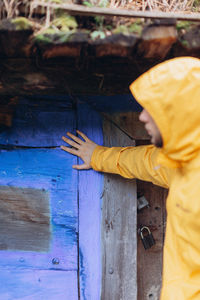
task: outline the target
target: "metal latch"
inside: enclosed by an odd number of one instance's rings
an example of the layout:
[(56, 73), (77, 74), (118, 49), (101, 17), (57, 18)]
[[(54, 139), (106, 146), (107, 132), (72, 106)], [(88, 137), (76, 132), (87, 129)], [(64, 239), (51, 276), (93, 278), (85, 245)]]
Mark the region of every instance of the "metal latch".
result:
[(137, 210), (139, 211), (144, 208), (147, 207), (149, 207), (149, 203), (146, 198), (142, 195), (143, 196), (139, 196), (137, 199)]

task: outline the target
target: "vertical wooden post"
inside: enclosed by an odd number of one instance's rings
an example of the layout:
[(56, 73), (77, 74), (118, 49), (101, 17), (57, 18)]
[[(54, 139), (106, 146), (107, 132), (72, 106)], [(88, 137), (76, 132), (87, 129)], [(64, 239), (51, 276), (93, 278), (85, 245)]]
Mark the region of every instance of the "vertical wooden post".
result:
[[(92, 170), (83, 170), (79, 172), (79, 268), (80, 290), (80, 300), (99, 300), (101, 291), (101, 199), (103, 180), (103, 176), (99, 173)], [(82, 131), (91, 139), (98, 144), (103, 144), (102, 119), (98, 112), (94, 111), (91, 107), (84, 103), (80, 103), (78, 106), (78, 128)]]
[[(105, 174), (104, 179), (103, 207), (102, 210), (102, 257), (103, 261), (102, 272), (102, 300), (137, 300), (137, 237), (136, 233), (137, 229), (137, 223), (136, 225), (137, 215), (136, 186), (135, 180), (128, 180), (112, 174)], [(107, 146), (134, 146), (134, 141), (132, 140), (110, 122), (105, 120), (103, 129), (104, 133), (104, 144)]]

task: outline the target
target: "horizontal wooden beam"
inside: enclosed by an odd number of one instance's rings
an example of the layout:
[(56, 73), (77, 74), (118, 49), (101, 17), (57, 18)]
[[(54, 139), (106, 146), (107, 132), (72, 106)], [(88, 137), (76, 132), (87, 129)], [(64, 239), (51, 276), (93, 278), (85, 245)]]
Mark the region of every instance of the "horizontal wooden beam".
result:
[(32, 31), (12, 31), (0, 30), (0, 95), (31, 95), (35, 94), (74, 95), (120, 95), (129, 93), (129, 85), (140, 75), (158, 63), (168, 59), (180, 56), (189, 56), (200, 57), (200, 42), (197, 34), (198, 26), (194, 26), (187, 33), (179, 33), (174, 25), (162, 25), (152, 24), (144, 29), (141, 36), (134, 34), (126, 35), (122, 33), (114, 34), (105, 38), (93, 41), (89, 36), (84, 33), (77, 31), (68, 42), (55, 44), (53, 42), (48, 44), (36, 42), (32, 37)]
[(163, 19), (174, 19), (181, 20), (200, 21), (200, 13), (193, 13), (189, 14), (169, 12), (169, 13), (158, 11), (138, 11), (123, 9), (99, 8), (101, 7), (87, 7), (82, 5), (66, 4), (61, 5), (59, 4), (54, 4), (44, 3), (39, 1), (35, 1), (31, 3), (31, 8), (32, 12), (35, 8), (39, 7), (45, 7), (48, 9), (62, 9), (67, 11), (71, 14), (87, 15), (90, 16), (92, 15), (97, 16), (114, 16), (130, 18), (140, 18)]

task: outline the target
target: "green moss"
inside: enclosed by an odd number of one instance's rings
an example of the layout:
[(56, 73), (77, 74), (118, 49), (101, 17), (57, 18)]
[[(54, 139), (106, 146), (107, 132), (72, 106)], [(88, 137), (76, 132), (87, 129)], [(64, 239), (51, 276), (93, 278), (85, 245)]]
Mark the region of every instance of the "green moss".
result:
[(74, 31), (62, 32), (56, 31), (56, 30), (52, 28), (45, 29), (42, 33), (35, 36), (35, 41), (39, 43), (48, 44), (61, 44), (69, 41), (74, 33), (75, 33)]
[(60, 10), (58, 11), (57, 12), (57, 16), (52, 22), (50, 27), (44, 30), (38, 35), (35, 36), (35, 40), (38, 42), (43, 43), (52, 43), (56, 44), (63, 43), (67, 42), (76, 31), (78, 25), (75, 18), (72, 16), (70, 16), (64, 12)]
[(100, 30), (95, 30), (97, 31), (93, 31), (90, 35), (92, 40), (100, 39), (104, 39), (106, 36), (104, 32)]
[(193, 7), (193, 11), (198, 12), (200, 9), (200, 0), (194, 0)]
[(139, 34), (140, 35), (142, 33), (143, 27), (141, 22), (140, 21), (136, 21), (138, 22), (133, 22), (135, 23), (131, 24), (129, 28), (130, 32)]
[(185, 47), (189, 48), (189, 42), (186, 40), (181, 40), (181, 44)]
[(35, 36), (35, 41), (39, 43), (42, 43), (47, 44), (52, 43), (52, 40), (50, 36), (44, 34), (40, 34)]
[(59, 43), (64, 43), (69, 42), (74, 34), (74, 33), (72, 30), (71, 32), (65, 33), (61, 33), (59, 36)]
[(178, 31), (185, 29), (186, 30), (190, 29), (190, 28), (194, 23), (190, 21), (178, 21), (176, 27)]
[(49, 2), (53, 3), (58, 4), (63, 4), (63, 1), (61, 0), (52, 0)]
[(132, 23), (132, 24), (128, 26), (122, 25), (118, 26), (117, 28), (113, 30), (113, 34), (114, 32), (115, 34), (120, 33), (127, 34), (127, 35), (131, 33), (135, 33), (140, 35), (142, 31), (143, 28), (141, 22), (136, 22)]
[(116, 34), (122, 33), (125, 34), (129, 34), (129, 32), (128, 27), (124, 25), (121, 25), (119, 26), (113, 30), (113, 33)]
[(75, 18), (72, 16), (70, 16), (65, 14), (61, 16), (54, 19), (52, 23), (53, 26), (57, 27), (60, 31), (65, 32), (75, 29), (79, 26), (78, 25)]
[(88, 7), (93, 7), (94, 5), (88, 1), (84, 1), (83, 4), (84, 5)]
[(14, 19), (13, 20), (12, 18), (11, 23), (15, 25), (16, 30), (30, 30), (32, 27), (31, 22), (27, 19), (24, 17), (19, 17)]

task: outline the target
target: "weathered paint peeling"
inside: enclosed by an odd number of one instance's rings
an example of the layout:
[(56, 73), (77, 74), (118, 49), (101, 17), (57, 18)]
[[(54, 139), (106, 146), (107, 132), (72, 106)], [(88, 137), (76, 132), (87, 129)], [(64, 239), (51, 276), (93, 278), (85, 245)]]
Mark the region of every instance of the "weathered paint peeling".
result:
[(80, 247), (79, 248), (79, 274), (81, 281), (81, 288), (80, 286), (81, 292), (81, 299), (83, 300), (87, 300), (85, 293), (86, 293), (85, 288), (86, 290), (86, 285), (87, 277), (85, 268), (84, 263), (85, 263), (83, 254)]

